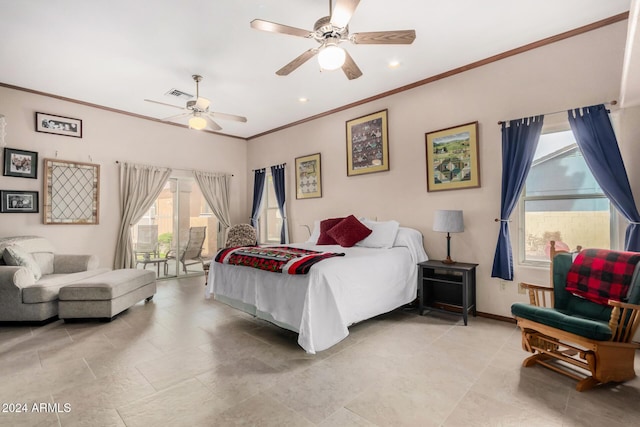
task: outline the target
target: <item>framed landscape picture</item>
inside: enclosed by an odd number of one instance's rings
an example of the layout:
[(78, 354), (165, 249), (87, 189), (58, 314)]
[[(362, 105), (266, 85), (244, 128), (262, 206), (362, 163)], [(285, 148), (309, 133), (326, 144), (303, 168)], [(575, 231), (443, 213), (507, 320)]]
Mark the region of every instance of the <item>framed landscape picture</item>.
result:
[(36, 126), (35, 131), (40, 132), (75, 137), (82, 138), (82, 120), (59, 116), (44, 113), (36, 112)]
[(347, 156), (347, 176), (358, 175), (389, 170), (389, 152), (387, 110), (384, 110), (354, 119), (346, 122)]
[(5, 213), (38, 213), (39, 211), (38, 191), (0, 190), (0, 212)]
[(321, 178), (321, 156), (319, 152), (315, 154), (299, 157), (295, 159), (296, 180), (296, 198), (301, 199), (318, 198), (322, 197)]
[(4, 164), (3, 175), (6, 176), (28, 178), (37, 178), (38, 155), (37, 152), (28, 151), (9, 148), (4, 148)]
[(426, 134), (427, 191), (437, 191), (480, 187), (480, 173), (478, 151), (478, 121), (432, 132)]

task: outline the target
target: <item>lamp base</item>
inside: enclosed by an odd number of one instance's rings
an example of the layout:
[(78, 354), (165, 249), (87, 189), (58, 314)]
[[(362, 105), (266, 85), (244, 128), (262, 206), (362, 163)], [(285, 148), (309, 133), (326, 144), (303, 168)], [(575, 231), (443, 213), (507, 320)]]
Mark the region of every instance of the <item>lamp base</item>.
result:
[(448, 231), (446, 236), (447, 242), (447, 255), (446, 259), (442, 260), (442, 263), (445, 264), (455, 264), (456, 262), (451, 259), (450, 254), (450, 238), (451, 240), (450, 234)]

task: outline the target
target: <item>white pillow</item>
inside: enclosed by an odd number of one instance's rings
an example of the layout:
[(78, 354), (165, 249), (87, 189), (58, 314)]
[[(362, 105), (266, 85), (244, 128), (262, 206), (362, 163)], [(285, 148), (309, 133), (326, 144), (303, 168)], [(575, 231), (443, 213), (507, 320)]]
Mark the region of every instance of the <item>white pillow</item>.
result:
[(316, 220), (315, 222), (314, 220), (314, 227), (312, 232), (309, 238), (306, 242), (316, 244), (320, 235), (320, 220)]
[(22, 266), (28, 269), (33, 275), (36, 281), (40, 279), (42, 275), (42, 272), (39, 266), (31, 254), (27, 252), (17, 245), (7, 246), (4, 251), (3, 259), (8, 266)]
[(391, 221), (379, 222), (363, 219), (361, 222), (367, 227), (372, 230), (372, 233), (364, 239), (355, 244), (357, 246), (375, 248), (391, 248), (393, 245), (399, 229), (399, 222), (392, 220)]
[(428, 257), (424, 249), (423, 242), (423, 237), (420, 231), (410, 228), (400, 226), (393, 247), (407, 247), (411, 254), (413, 260), (416, 264), (428, 260)]

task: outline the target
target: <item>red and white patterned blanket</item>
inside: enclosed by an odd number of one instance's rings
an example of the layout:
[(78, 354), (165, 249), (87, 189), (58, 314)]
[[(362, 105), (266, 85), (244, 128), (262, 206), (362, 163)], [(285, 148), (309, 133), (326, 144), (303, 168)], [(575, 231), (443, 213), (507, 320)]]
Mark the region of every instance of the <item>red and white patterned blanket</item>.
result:
[(321, 252), (291, 247), (281, 246), (276, 246), (272, 247), (244, 247), (226, 248), (219, 251), (214, 260), (219, 263), (252, 267), (272, 272), (294, 274), (307, 274), (310, 268), (318, 262), (331, 257), (344, 256), (344, 253)]

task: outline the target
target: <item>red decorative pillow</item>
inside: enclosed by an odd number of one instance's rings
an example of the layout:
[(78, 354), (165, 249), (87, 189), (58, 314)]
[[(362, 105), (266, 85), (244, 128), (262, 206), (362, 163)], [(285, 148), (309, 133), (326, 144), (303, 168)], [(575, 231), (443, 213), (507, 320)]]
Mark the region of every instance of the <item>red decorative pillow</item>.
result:
[(326, 233), (345, 218), (341, 217), (339, 218), (331, 218), (321, 221), (320, 226), (320, 234), (317, 241), (316, 245), (337, 245), (338, 243), (331, 237)]
[(355, 216), (351, 215), (342, 220), (328, 231), (327, 234), (337, 242), (340, 246), (347, 247), (351, 247), (371, 234), (372, 230), (363, 225)]

